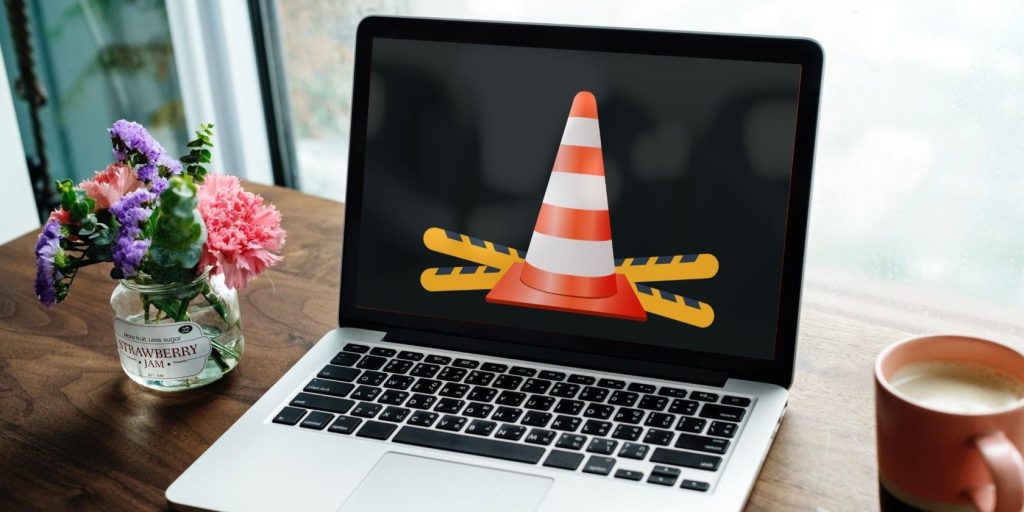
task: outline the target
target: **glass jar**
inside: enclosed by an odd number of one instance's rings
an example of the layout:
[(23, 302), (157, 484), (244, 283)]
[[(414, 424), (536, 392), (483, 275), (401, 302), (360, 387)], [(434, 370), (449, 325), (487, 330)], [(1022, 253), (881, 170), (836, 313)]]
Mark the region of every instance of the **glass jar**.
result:
[(112, 294), (110, 300), (114, 315), (115, 337), (122, 367), (132, 380), (148, 388), (163, 391), (177, 391), (199, 387), (216, 381), (237, 366), (244, 350), (244, 338), (241, 328), (237, 292), (226, 285), (222, 275), (210, 276), (203, 274), (190, 283), (160, 284), (147, 282), (144, 277), (121, 281)]

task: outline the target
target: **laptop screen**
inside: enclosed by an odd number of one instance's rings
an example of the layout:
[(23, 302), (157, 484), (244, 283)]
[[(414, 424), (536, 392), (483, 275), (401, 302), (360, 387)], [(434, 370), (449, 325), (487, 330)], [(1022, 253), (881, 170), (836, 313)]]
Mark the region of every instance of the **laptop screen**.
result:
[(379, 38), (372, 40), (363, 184), (361, 222), (355, 302), (358, 308), (758, 359), (772, 359), (775, 346), (801, 69), (798, 64)]

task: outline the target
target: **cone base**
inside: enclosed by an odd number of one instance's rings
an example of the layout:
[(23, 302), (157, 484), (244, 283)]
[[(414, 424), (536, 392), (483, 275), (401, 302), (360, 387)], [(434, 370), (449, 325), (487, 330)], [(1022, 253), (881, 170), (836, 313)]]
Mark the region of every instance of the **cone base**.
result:
[(646, 321), (647, 316), (626, 277), (616, 273), (617, 292), (609, 297), (595, 298), (585, 298), (554, 294), (534, 289), (524, 284), (520, 278), (524, 263), (519, 262), (514, 264), (507, 270), (502, 278), (486, 296), (487, 302), (505, 305), (526, 307), (639, 321)]

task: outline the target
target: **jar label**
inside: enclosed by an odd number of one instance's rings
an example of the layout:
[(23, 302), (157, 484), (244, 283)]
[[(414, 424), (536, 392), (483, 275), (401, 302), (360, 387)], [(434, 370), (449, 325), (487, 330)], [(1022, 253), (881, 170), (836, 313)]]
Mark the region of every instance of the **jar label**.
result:
[(126, 372), (148, 379), (179, 379), (197, 375), (203, 370), (211, 353), (211, 343), (198, 324), (191, 322), (181, 322), (162, 324), (138, 324), (115, 319), (115, 336), (122, 365)]

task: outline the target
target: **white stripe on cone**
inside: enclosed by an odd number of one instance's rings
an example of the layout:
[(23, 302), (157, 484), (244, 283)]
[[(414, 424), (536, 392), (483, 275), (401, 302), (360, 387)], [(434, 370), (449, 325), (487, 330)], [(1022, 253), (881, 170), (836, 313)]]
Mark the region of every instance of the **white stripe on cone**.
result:
[(598, 119), (593, 118), (575, 117), (568, 117), (561, 141), (561, 145), (567, 145), (593, 147), (600, 148), (601, 146), (599, 124)]
[(588, 210), (608, 210), (607, 196), (604, 176), (574, 173), (560, 172), (551, 172), (543, 203), (561, 207)]
[(540, 270), (553, 273), (586, 277), (602, 277), (615, 273), (612, 241), (590, 241), (569, 239), (550, 236), (534, 231), (529, 246), (526, 262)]

